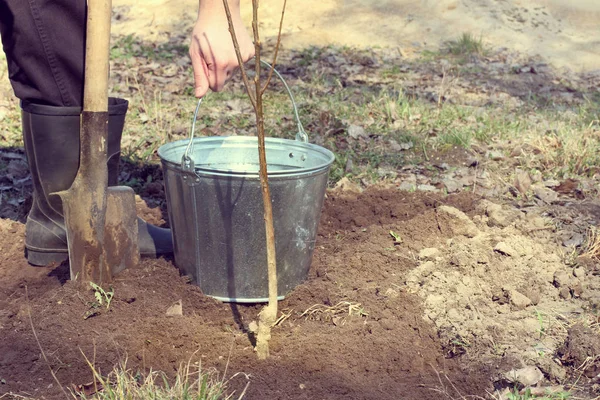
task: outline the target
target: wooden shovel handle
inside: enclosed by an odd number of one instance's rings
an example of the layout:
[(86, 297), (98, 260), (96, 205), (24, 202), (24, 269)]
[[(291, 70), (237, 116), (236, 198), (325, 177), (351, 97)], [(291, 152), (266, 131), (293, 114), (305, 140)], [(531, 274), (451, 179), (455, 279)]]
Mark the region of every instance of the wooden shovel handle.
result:
[(87, 21), (86, 54), (85, 68), (84, 99), (83, 110), (90, 112), (108, 112), (108, 85), (109, 67), (110, 33), (112, 0), (88, 0)]

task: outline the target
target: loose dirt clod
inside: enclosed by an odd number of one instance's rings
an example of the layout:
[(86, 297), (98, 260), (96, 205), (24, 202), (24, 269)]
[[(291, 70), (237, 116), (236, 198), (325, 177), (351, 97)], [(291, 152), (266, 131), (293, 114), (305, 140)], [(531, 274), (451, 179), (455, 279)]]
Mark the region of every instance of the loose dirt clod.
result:
[(517, 383), (522, 385), (526, 387), (536, 385), (544, 379), (544, 375), (537, 367), (533, 366), (529, 366), (516, 370), (512, 370), (505, 375), (507, 379), (511, 382)]
[(598, 331), (581, 324), (577, 324), (569, 328), (567, 337), (563, 345), (558, 349), (557, 353), (561, 358), (561, 360), (564, 364), (572, 366), (575, 370), (579, 371), (589, 378), (597, 376), (600, 371), (600, 336)]
[(441, 206), (437, 209), (438, 215), (447, 217), (451, 222), (446, 225), (451, 230), (454, 235), (463, 235), (470, 238), (477, 236), (479, 233), (478, 229), (468, 216), (461, 211), (453, 207), (447, 206)]

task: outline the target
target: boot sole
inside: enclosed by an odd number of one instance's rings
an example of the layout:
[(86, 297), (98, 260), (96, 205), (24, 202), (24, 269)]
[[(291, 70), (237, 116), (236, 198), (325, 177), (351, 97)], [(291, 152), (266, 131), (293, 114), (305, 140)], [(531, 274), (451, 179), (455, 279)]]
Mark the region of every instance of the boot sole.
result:
[[(68, 260), (68, 253), (58, 252), (45, 252), (28, 249), (25, 249), (26, 255), (28, 263), (34, 266), (47, 266), (51, 264), (59, 265)], [(165, 252), (163, 253), (142, 253), (139, 255), (143, 258), (156, 258), (173, 255), (169, 252)]]
[(36, 266), (47, 266), (51, 264), (59, 265), (68, 260), (68, 253), (60, 252), (44, 252), (28, 249), (26, 249), (26, 257), (29, 264)]

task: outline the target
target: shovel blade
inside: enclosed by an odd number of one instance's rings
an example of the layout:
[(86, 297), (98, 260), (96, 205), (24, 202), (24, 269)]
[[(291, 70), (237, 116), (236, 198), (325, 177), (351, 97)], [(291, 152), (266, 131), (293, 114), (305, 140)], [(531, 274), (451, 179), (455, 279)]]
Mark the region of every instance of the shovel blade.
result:
[(109, 187), (107, 191), (107, 204), (104, 237), (104, 245), (107, 262), (111, 269), (113, 275), (118, 273), (127, 268), (133, 267), (139, 263), (140, 257), (138, 242), (138, 230), (137, 217), (135, 203), (135, 195), (132, 188), (124, 186), (118, 186), (116, 187)]

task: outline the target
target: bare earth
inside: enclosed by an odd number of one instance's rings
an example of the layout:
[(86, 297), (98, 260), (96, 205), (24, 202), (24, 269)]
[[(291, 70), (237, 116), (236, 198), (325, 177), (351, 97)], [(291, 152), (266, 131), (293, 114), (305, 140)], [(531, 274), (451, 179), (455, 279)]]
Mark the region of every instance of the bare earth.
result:
[[(540, 55), (556, 67), (568, 67), (576, 72), (600, 69), (600, 35), (596, 24), (600, 16), (600, 3), (596, 0), (401, 0), (305, 0), (288, 2), (284, 31), (284, 45), (289, 48), (334, 44), (364, 47), (384, 46), (397, 48), (407, 56), (426, 48), (437, 49), (442, 42), (468, 32), (483, 38), (485, 42), (495, 47), (506, 47), (531, 55)], [(113, 26), (114, 33), (139, 35), (143, 37), (155, 39), (190, 28), (197, 9), (197, 0), (114, 0), (113, 4), (122, 16)], [(260, 16), (264, 35), (269, 38), (276, 35), (283, 0), (262, 0)], [(243, 0), (245, 20), (251, 21), (250, 2)]]

